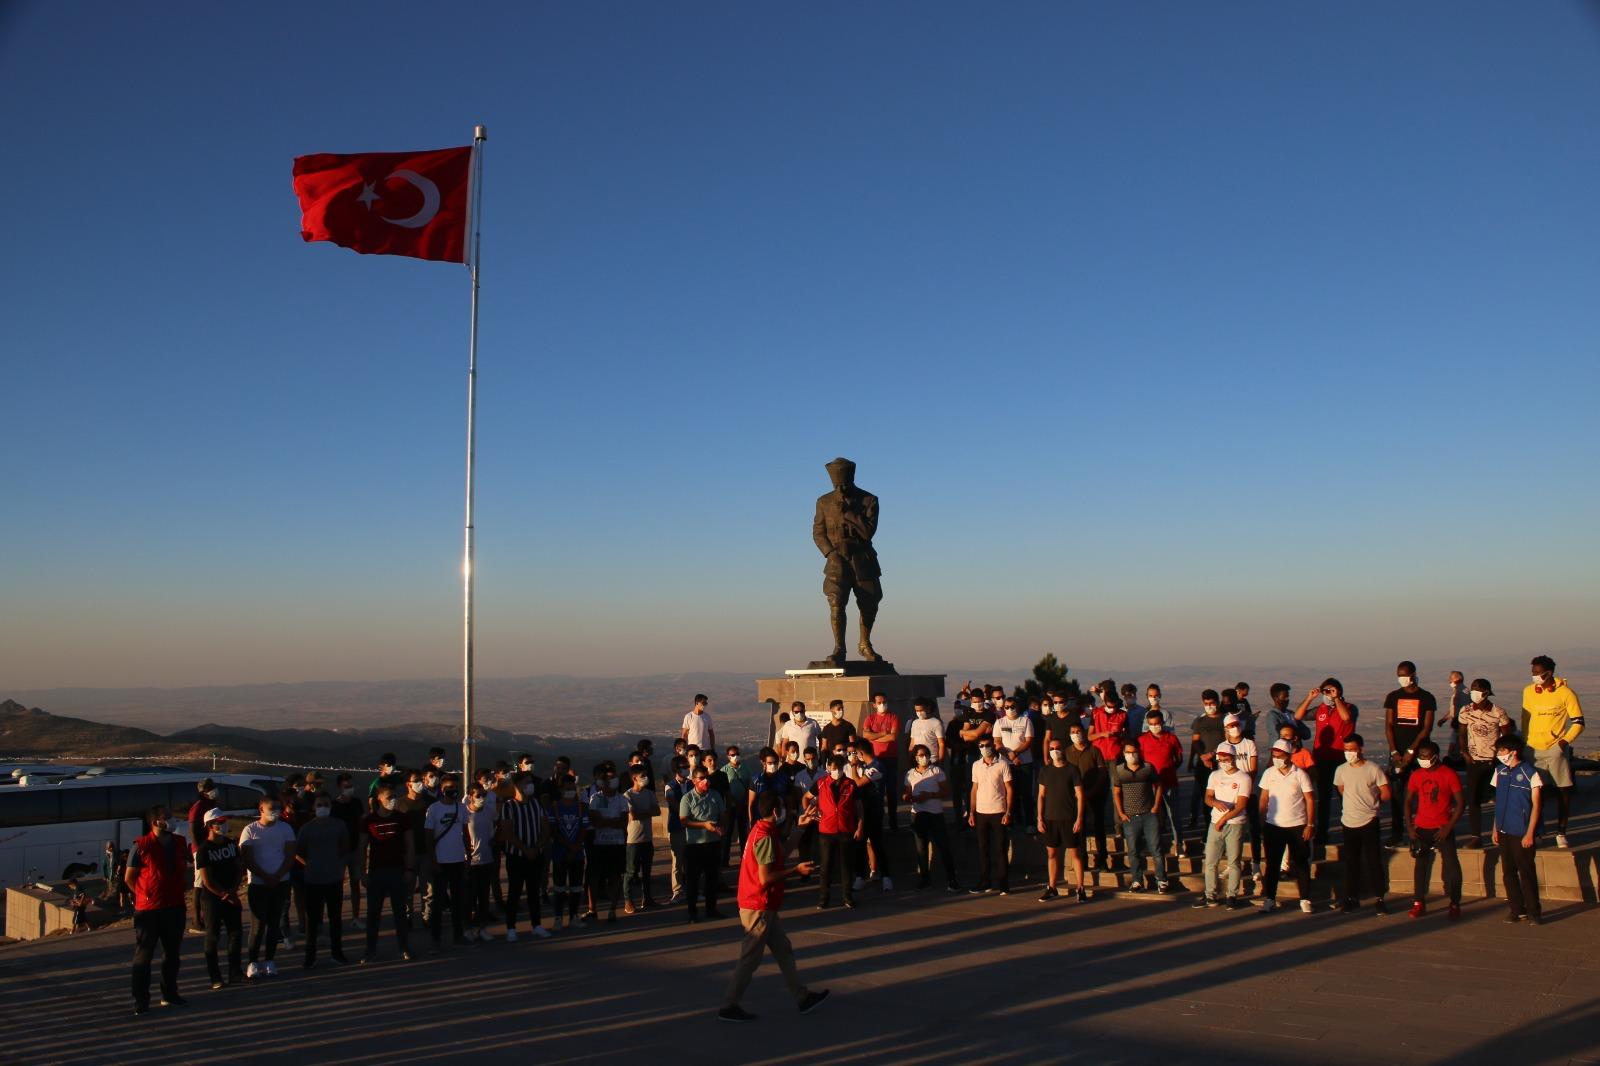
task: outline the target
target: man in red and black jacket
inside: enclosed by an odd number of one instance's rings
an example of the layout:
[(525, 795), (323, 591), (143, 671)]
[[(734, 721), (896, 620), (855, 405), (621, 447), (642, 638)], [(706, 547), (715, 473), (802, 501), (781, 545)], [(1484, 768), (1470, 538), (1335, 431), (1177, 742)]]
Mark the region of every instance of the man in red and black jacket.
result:
[(193, 883), (196, 890), (193, 894), (194, 919), (190, 930), (203, 934), (206, 929), (206, 919), (201, 907), (204, 895), (200, 872), (200, 864), (194, 859), (198, 849), (206, 841), (207, 833), (203, 817), (213, 808), (218, 806), (217, 799), (220, 791), (210, 777), (197, 782), (198, 797), (188, 811), (189, 846), (194, 873)]
[(149, 1011), (149, 988), (152, 962), (158, 944), (164, 954), (161, 969), (161, 1005), (178, 1006), (186, 1002), (177, 989), (180, 949), (185, 923), (185, 891), (189, 884), (190, 857), (188, 844), (174, 829), (174, 822), (165, 806), (155, 806), (149, 813), (150, 832), (135, 841), (129, 853), (125, 880), (135, 899), (135, 948), (132, 967), (132, 991), (135, 1002), (135, 1016)]
[(855, 782), (844, 774), (845, 758), (836, 753), (829, 756), (827, 773), (818, 779), (816, 786), (816, 815), (819, 833), (820, 853), (820, 892), (818, 909), (827, 908), (830, 903), (833, 868), (839, 866), (845, 907), (854, 908), (855, 843), (863, 839), (862, 800)]

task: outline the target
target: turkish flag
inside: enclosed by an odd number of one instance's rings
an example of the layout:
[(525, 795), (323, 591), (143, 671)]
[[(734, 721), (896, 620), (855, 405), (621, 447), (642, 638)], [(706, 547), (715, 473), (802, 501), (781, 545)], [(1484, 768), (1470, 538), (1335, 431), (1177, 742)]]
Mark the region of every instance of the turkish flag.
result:
[(408, 153), (316, 154), (297, 157), (293, 165), (293, 186), (303, 212), (301, 235), (306, 242), (326, 240), (361, 253), (401, 255), (438, 261), (465, 262), (472, 146)]

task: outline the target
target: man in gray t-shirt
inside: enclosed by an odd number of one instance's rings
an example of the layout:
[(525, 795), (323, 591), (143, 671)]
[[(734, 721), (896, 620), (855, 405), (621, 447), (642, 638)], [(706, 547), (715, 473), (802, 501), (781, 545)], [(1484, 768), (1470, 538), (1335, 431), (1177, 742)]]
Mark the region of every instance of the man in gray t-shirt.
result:
[(304, 863), (303, 884), (306, 900), (305, 967), (310, 968), (315, 963), (318, 934), (324, 913), (328, 919), (330, 955), (336, 962), (345, 963), (341, 940), (342, 890), (347, 857), (352, 846), (348, 828), (343, 820), (331, 817), (333, 799), (325, 793), (319, 793), (313, 800), (314, 817), (303, 824), (298, 833), (298, 857)]
[(1386, 913), (1387, 867), (1380, 850), (1381, 839), (1379, 815), (1383, 805), (1389, 801), (1391, 793), (1387, 776), (1381, 768), (1363, 758), (1363, 737), (1353, 732), (1343, 742), (1345, 764), (1338, 766), (1334, 776), (1334, 785), (1341, 798), (1341, 823), (1343, 827), (1342, 863), (1344, 876), (1344, 913), (1353, 913), (1358, 910), (1363, 869), (1368, 870), (1373, 881), (1378, 914)]
[(1151, 856), (1157, 892), (1167, 893), (1175, 888), (1167, 875), (1166, 856), (1159, 846), (1157, 817), (1154, 812), (1160, 803), (1164, 792), (1157, 770), (1143, 759), (1140, 745), (1128, 740), (1123, 746), (1123, 762), (1110, 770), (1114, 806), (1121, 824), (1131, 876), (1130, 890), (1144, 891), (1142, 851)]

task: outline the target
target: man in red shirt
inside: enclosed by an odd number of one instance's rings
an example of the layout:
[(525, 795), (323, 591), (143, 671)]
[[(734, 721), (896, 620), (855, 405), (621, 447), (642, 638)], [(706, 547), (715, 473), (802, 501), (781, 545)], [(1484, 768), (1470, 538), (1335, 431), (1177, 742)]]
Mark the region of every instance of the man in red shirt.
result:
[(165, 806), (156, 806), (149, 811), (150, 832), (138, 838), (130, 849), (124, 881), (134, 896), (135, 949), (132, 966), (132, 989), (136, 1016), (149, 1012), (149, 990), (152, 961), (158, 945), (162, 951), (160, 1004), (164, 1006), (181, 1006), (187, 1001), (177, 991), (179, 956), (185, 921), (185, 890), (189, 885), (190, 854), (188, 844), (174, 829), (174, 822)]
[(1455, 771), (1441, 763), (1438, 745), (1429, 738), (1415, 745), (1415, 765), (1407, 780), (1405, 804), (1408, 836), (1414, 860), (1414, 901), (1409, 913), (1412, 919), (1423, 917), (1435, 849), (1441, 854), (1444, 889), (1449, 901), (1448, 918), (1453, 921), (1459, 919), (1462, 888), (1462, 871), (1458, 860), (1454, 828), (1464, 807), (1462, 787)]
[[(902, 777), (898, 773), (901, 725), (898, 715), (890, 711), (885, 694), (879, 692), (872, 695), (872, 710), (863, 721), (860, 738), (872, 742), (874, 758), (879, 763), (886, 782), (900, 782)], [(885, 803), (890, 831), (898, 831), (897, 814), (897, 788), (891, 787), (885, 791)]]
[(1089, 740), (1104, 756), (1108, 765), (1114, 765), (1122, 759), (1122, 750), (1127, 731), (1127, 713), (1122, 708), (1121, 699), (1114, 690), (1108, 689), (1105, 694), (1105, 703), (1094, 709), (1091, 718)]
[(1320, 686), (1310, 689), (1293, 716), (1298, 723), (1315, 707), (1312, 749), (1316, 827), (1314, 837), (1314, 853), (1319, 856), (1325, 852), (1327, 842), (1335, 773), (1344, 760), (1344, 742), (1356, 729), (1356, 708), (1345, 700), (1342, 685), (1337, 679), (1329, 677)]
[(836, 752), (829, 756), (827, 773), (819, 778), (815, 786), (820, 852), (820, 888), (818, 909), (829, 907), (833, 872), (836, 866), (840, 869), (845, 908), (854, 908), (854, 870), (855, 842), (863, 840), (862, 801), (856, 783), (844, 774), (845, 758)]
[(1175, 818), (1175, 800), (1179, 788), (1178, 769), (1183, 760), (1183, 748), (1177, 736), (1165, 729), (1164, 716), (1160, 710), (1152, 709), (1146, 713), (1146, 728), (1137, 738), (1143, 761), (1156, 770), (1163, 789), (1162, 809), (1158, 814), (1158, 821), (1164, 823), (1174, 842), (1182, 842)]
[(814, 864), (802, 861), (791, 871), (785, 869), (785, 833), (787, 818), (784, 798), (776, 793), (765, 793), (756, 798), (757, 819), (748, 836), (741, 861), (737, 901), (744, 934), (737, 964), (718, 1020), (733, 1022), (753, 1022), (756, 1016), (740, 1007), (740, 1001), (766, 951), (769, 947), (801, 1014), (811, 1013), (828, 995), (828, 990), (810, 991), (800, 983), (790, 942), (778, 918), (788, 876), (810, 876)]

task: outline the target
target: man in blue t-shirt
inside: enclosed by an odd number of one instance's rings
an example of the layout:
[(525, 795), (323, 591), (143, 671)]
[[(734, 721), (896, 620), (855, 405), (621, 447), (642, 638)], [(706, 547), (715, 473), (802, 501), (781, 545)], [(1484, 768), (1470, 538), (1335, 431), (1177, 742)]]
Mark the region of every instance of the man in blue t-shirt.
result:
[(1527, 919), (1538, 925), (1541, 921), (1541, 907), (1536, 872), (1536, 834), (1540, 818), (1542, 781), (1535, 767), (1521, 761), (1521, 740), (1513, 736), (1503, 736), (1496, 743), (1497, 766), (1493, 780), (1496, 801), (1492, 841), (1500, 847), (1506, 898), (1510, 911), (1505, 921), (1513, 923)]

